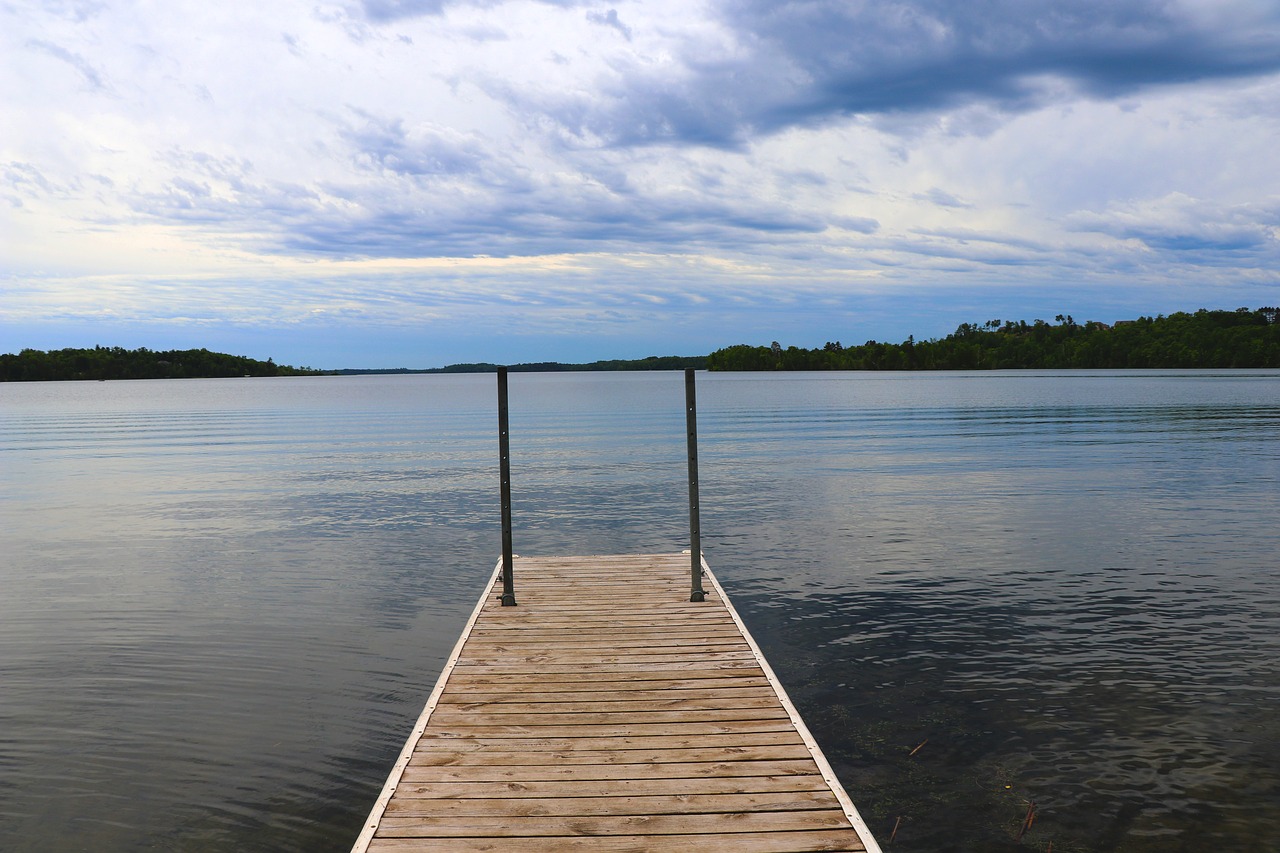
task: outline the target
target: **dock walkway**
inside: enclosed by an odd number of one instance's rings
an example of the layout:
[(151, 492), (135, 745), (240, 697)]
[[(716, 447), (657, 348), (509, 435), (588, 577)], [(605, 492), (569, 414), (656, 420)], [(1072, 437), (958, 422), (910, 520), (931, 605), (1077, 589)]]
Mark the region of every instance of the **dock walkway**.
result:
[(689, 555), (514, 558), (520, 581), (518, 607), (502, 607), (500, 574), (495, 571), (367, 821), (352, 853), (504, 851), (698, 851), (702, 853), (784, 853), (788, 851), (865, 851), (879, 853), (879, 848), (715, 578), (706, 570), (706, 601), (689, 602)]

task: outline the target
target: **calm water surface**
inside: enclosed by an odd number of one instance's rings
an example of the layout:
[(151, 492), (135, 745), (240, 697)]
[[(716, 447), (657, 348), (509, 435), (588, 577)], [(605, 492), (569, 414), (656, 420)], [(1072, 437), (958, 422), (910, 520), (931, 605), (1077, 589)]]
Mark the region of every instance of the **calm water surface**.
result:
[[(699, 375), (704, 550), (883, 845), (897, 823), (894, 851), (1242, 851), (1280, 848), (1280, 372)], [(0, 851), (348, 850), (499, 552), (494, 381), (491, 375), (0, 384)], [(516, 550), (525, 554), (669, 551), (687, 547), (681, 374), (513, 374), (511, 384)], [(1032, 801), (1039, 817), (1020, 841), (1016, 836)]]

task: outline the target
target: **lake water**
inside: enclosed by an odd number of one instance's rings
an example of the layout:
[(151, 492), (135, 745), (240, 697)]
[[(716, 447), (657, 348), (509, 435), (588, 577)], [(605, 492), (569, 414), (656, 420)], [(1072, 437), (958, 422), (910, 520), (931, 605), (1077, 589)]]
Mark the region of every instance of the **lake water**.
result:
[[(1280, 371), (1241, 372), (829, 374), (699, 374), (703, 549), (882, 845), (897, 825), (892, 851), (1280, 851)], [(500, 551), (494, 376), (437, 376), (0, 384), (0, 849), (8, 851), (343, 851), (350, 847)], [(675, 551), (688, 546), (681, 373), (511, 375), (515, 551), (528, 555)], [(1016, 840), (1031, 801), (1038, 807), (1034, 827)]]

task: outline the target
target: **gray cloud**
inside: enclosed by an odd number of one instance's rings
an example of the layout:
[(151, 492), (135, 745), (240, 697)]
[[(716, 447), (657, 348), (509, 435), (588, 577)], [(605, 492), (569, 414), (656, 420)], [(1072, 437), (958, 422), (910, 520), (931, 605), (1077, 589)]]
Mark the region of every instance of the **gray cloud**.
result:
[(754, 135), (854, 115), (884, 115), (952, 109), (968, 104), (987, 104), (1011, 113), (1032, 109), (1069, 95), (1114, 98), (1154, 86), (1258, 75), (1280, 70), (1280, 8), (1251, 6), (1213, 17), (1159, 0), (1088, 0), (1067, 4), (1053, 0), (995, 0), (979, 4), (934, 0), (852, 3), (842, 0), (779, 3), (774, 0), (725, 0), (718, 7), (722, 23), (735, 37), (734, 49), (725, 51), (691, 43), (682, 53), (678, 75), (639, 62), (620, 70), (618, 78), (602, 88), (608, 100), (588, 108), (570, 97), (542, 107), (574, 132), (594, 135), (613, 145), (679, 142), (731, 147)]
[(59, 189), (38, 169), (29, 163), (17, 162), (0, 163), (0, 197), (13, 207), (23, 207), (24, 199), (51, 196), (59, 193)]
[[(912, 258), (913, 263), (928, 269), (946, 269), (959, 272), (969, 272), (986, 267), (1028, 267), (1042, 265), (1046, 259), (1045, 253), (1036, 251), (1027, 245), (999, 239), (986, 239), (963, 234), (916, 231), (909, 239), (896, 238), (888, 241), (888, 247), (905, 256)], [(1069, 258), (1057, 257), (1053, 260), (1061, 267), (1069, 267), (1073, 263)], [(945, 266), (938, 266), (938, 262), (944, 262)]]
[[(663, 252), (695, 251), (701, 248), (761, 248), (763, 244), (797, 235), (817, 234), (827, 227), (822, 218), (793, 214), (766, 206), (733, 205), (704, 199), (695, 201), (614, 194), (597, 187), (559, 185), (553, 181), (541, 181), (524, 194), (492, 193), (477, 199), (474, 193), (435, 194), (429, 207), (412, 196), (396, 204), (355, 193), (356, 211), (330, 208), (312, 213), (282, 236), (281, 250), (347, 257), (521, 257), (589, 252), (648, 252), (661, 245)], [(874, 223), (863, 220), (850, 223), (858, 231), (874, 230)]]
[(831, 218), (831, 225), (845, 230), (865, 234), (874, 234), (880, 229), (880, 223), (873, 218), (840, 216)]
[[(447, 6), (463, 6), (486, 7), (500, 5), (504, 0), (359, 0), (359, 8), (364, 18), (373, 23), (384, 23), (428, 15), (440, 15)], [(543, 4), (555, 6), (570, 7), (581, 5), (592, 0), (537, 0)]]
[(1079, 231), (1101, 233), (1117, 239), (1138, 241), (1149, 249), (1183, 256), (1183, 260), (1195, 260), (1187, 256), (1194, 255), (1207, 263), (1215, 256), (1224, 256), (1237, 263), (1247, 256), (1280, 251), (1280, 201), (1244, 205), (1224, 206), (1189, 197), (1180, 193), (1174, 193), (1165, 197), (1141, 203), (1116, 204), (1101, 213), (1081, 212), (1067, 218), (1067, 225)]
[(237, 240), (259, 250), (267, 249), (280, 239), (278, 235), (321, 213), (333, 201), (314, 188), (288, 182), (259, 178), (251, 162), (244, 158), (212, 155), (205, 152), (174, 148), (157, 155), (157, 162), (168, 176), (156, 189), (136, 189), (122, 193), (122, 199), (136, 218), (235, 235)]
[(61, 46), (44, 40), (29, 40), (27, 46), (64, 62), (69, 65), (78, 72), (91, 89), (98, 91), (104, 91), (107, 87), (104, 79), (100, 72), (84, 57)]
[(1049, 246), (1039, 241), (1030, 240), (999, 233), (990, 233), (964, 228), (949, 228), (945, 229), (913, 229), (912, 233), (928, 238), (934, 238), (963, 245), (970, 244), (988, 245), (1018, 250), (1031, 254), (1043, 254), (1049, 251)]
[(300, 59), (305, 59), (305, 54), (297, 37), (289, 33), (281, 33), (281, 38), (284, 42), (292, 55)]
[(630, 180), (625, 169), (592, 161), (546, 173), (530, 169), (518, 155), (479, 136), (431, 126), (409, 127), (406, 122), (356, 111), (357, 121), (340, 125), (335, 132), (353, 169), (344, 177), (304, 185), (259, 175), (250, 160), (176, 148), (159, 156), (168, 178), (156, 189), (127, 194), (127, 203), (137, 216), (153, 220), (216, 230), (265, 253), (293, 253), (340, 258), (520, 257), (588, 252), (717, 251), (750, 251), (820, 234), (830, 226), (866, 236), (880, 227), (874, 219), (832, 215), (794, 209), (784, 202), (740, 198), (733, 188), (698, 187), (658, 190)]
[(426, 128), (410, 135), (401, 119), (383, 119), (367, 114), (362, 114), (365, 121), (361, 126), (342, 130), (340, 135), (357, 151), (357, 158), (363, 166), (397, 174), (423, 177), (480, 176), (484, 170), (486, 157), (479, 138), (444, 129)]
[(445, 6), (449, 4), (449, 0), (360, 0), (360, 6), (366, 19), (376, 23), (381, 23), (425, 15), (440, 14)]
[(629, 42), (632, 38), (632, 30), (620, 20), (616, 9), (609, 9), (607, 12), (587, 11), (587, 20), (596, 24), (612, 28), (619, 32)]
[(935, 187), (928, 191), (914, 196), (917, 200), (925, 201), (941, 207), (967, 209), (974, 206), (939, 188)]
[(82, 22), (104, 11), (107, 4), (101, 0), (45, 0), (41, 5), (46, 11), (78, 22)]

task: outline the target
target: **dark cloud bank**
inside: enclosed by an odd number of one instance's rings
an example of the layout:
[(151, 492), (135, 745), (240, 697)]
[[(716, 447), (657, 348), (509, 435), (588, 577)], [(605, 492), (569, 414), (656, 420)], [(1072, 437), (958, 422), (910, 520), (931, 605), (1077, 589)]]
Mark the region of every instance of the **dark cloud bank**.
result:
[(1121, 97), (1149, 87), (1267, 74), (1280, 69), (1280, 7), (1252, 8), (1252, 13), (1205, 15), (1198, 20), (1170, 3), (1153, 0), (1097, 0), (1069, 3), (1022, 0), (964, 3), (943, 0), (855, 3), (839, 0), (782, 3), (771, 0), (727, 0), (716, 7), (722, 23), (733, 36), (737, 48), (720, 57), (691, 41), (680, 58), (678, 76), (639, 65), (623, 69), (604, 89), (605, 99), (591, 104), (571, 97), (541, 106), (566, 129), (614, 146), (668, 142), (733, 147), (756, 135), (844, 116), (924, 112), (980, 103), (1014, 112), (1037, 108), (1061, 96)]

